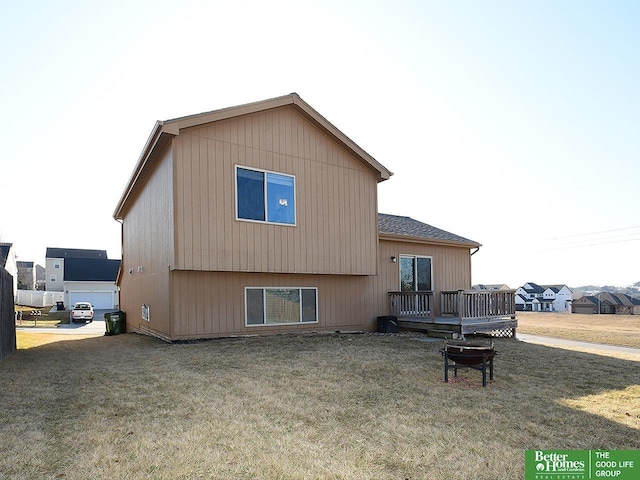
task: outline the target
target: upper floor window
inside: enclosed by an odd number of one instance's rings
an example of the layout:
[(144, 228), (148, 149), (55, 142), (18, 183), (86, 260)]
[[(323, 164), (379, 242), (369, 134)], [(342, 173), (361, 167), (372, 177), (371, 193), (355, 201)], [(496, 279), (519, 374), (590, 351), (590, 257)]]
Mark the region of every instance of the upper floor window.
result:
[(59, 269), (60, 267), (60, 261), (58, 260), (54, 260), (54, 267), (55, 269)]
[(236, 215), (238, 219), (289, 225), (295, 225), (295, 177), (291, 175), (252, 169), (236, 166)]

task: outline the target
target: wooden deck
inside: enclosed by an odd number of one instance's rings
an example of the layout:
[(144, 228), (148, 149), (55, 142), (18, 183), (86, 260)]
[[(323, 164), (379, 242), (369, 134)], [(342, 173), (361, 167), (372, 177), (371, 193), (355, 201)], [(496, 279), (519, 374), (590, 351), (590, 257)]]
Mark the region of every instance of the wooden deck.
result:
[[(515, 336), (517, 325), (515, 305), (515, 290), (503, 291), (489, 291), (460, 290), (440, 292), (440, 305), (436, 306), (434, 292), (428, 291), (416, 292), (390, 292), (391, 311), (398, 319), (398, 326), (402, 328), (427, 332), (430, 336), (445, 337), (451, 337), (478, 334), (486, 334), (496, 336)], [(435, 314), (438, 307), (439, 314)]]

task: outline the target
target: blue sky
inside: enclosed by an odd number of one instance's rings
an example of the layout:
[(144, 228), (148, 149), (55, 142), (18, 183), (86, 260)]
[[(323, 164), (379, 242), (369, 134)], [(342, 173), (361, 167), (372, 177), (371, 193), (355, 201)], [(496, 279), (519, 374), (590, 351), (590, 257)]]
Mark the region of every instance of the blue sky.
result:
[(20, 259), (43, 262), (46, 246), (107, 249), (111, 259), (120, 257), (120, 226), (111, 216), (154, 122), (295, 92), (396, 175), (379, 187), (379, 211), (405, 215), (480, 242), (484, 246), (473, 257), (473, 283), (506, 283), (515, 288), (525, 282), (622, 285), (640, 281), (640, 54), (640, 2), (552, 1), (520, 2), (350, 1), (179, 1), (100, 2), (50, 1), (3, 2), (0, 23), (0, 136), (3, 148), (0, 173), (4, 204), (0, 212), (0, 238), (14, 244)]

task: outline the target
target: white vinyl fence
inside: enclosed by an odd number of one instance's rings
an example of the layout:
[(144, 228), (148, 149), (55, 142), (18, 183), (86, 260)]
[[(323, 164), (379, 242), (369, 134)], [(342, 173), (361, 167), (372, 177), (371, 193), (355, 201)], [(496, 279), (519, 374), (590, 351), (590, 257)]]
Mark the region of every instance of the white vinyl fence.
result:
[(38, 307), (42, 307), (54, 305), (59, 301), (64, 301), (64, 292), (37, 291), (35, 290), (17, 290), (16, 300), (16, 304), (24, 306)]

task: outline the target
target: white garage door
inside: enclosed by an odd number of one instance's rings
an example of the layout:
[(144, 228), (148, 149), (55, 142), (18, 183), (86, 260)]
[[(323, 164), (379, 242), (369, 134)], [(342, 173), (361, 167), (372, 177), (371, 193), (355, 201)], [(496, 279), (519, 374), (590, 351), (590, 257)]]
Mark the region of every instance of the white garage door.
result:
[(113, 309), (114, 306), (113, 301), (113, 292), (77, 292), (69, 291), (69, 300), (72, 307), (77, 302), (90, 302), (94, 307), (94, 309)]

